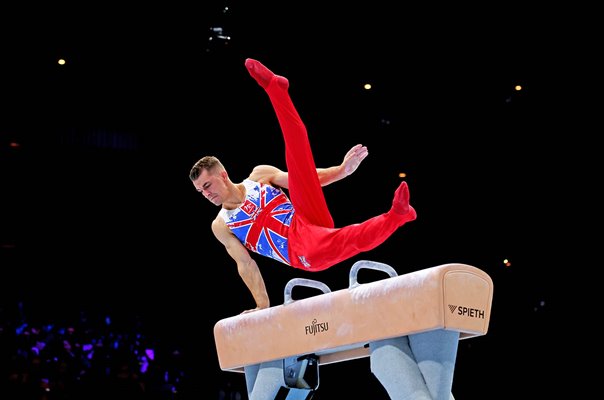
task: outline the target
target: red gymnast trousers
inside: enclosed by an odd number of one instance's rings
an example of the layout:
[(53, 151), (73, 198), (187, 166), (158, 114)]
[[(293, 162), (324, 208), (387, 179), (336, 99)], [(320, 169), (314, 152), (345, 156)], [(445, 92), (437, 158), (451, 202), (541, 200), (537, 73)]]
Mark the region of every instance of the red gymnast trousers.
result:
[(335, 228), (319, 180), (307, 133), (306, 128), (293, 104), (288, 92), (289, 83), (286, 78), (274, 74), (258, 61), (247, 58), (245, 65), (252, 77), (264, 88), (270, 99), (279, 122), (285, 143), (285, 151), (288, 176), (289, 196), (295, 211), (289, 228), (288, 245), (290, 260), (293, 267), (311, 271), (321, 271), (362, 252), (370, 250), (381, 244), (405, 223), (416, 219), (416, 212), (408, 203), (408, 191), (406, 183), (402, 182), (395, 194), (392, 208), (387, 212), (369, 219), (361, 223)]

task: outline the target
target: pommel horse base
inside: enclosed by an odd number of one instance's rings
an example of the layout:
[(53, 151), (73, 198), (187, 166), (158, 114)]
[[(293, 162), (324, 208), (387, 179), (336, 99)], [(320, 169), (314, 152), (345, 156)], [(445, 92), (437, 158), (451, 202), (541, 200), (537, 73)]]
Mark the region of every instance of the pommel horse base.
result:
[[(244, 372), (245, 367), (276, 360), (301, 360), (305, 358), (317, 366), (370, 356), (369, 344), (378, 341), (435, 330), (458, 331), (460, 340), (486, 334), (489, 324), (494, 284), (488, 274), (477, 268), (466, 264), (446, 264), (401, 275), (388, 265), (370, 261), (358, 261), (351, 269), (348, 288), (332, 292), (325, 284), (317, 281), (299, 278), (293, 279), (286, 285), (283, 304), (266, 309), (222, 319), (214, 325), (214, 335), (220, 368), (225, 371)], [(357, 277), (359, 271), (364, 268), (385, 271), (391, 277), (372, 282), (359, 284)], [(309, 286), (322, 290), (322, 294), (294, 301), (291, 296), (294, 286)]]

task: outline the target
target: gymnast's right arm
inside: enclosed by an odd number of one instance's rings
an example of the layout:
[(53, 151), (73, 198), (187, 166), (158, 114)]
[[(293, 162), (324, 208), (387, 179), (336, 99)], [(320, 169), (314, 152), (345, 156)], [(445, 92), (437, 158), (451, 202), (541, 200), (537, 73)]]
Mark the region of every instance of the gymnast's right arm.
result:
[(219, 216), (211, 223), (212, 230), (217, 239), (224, 245), (229, 255), (235, 260), (239, 274), (251, 293), (256, 303), (256, 308), (244, 311), (243, 313), (250, 312), (270, 307), (270, 302), (264, 281), (257, 264), (245, 247), (230, 230), (222, 218)]

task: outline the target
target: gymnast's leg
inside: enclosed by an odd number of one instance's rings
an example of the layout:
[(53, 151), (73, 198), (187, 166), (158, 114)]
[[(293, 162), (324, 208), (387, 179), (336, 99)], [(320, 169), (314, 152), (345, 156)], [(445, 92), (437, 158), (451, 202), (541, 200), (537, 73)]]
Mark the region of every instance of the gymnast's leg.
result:
[[(416, 212), (409, 203), (409, 192), (406, 182), (401, 182), (400, 187), (396, 190), (391, 209), (387, 212), (371, 218), (362, 222), (334, 229), (300, 224), (295, 231), (290, 231), (290, 254), (302, 254), (311, 266), (310, 271), (320, 271), (363, 252), (373, 249), (389, 238), (399, 227), (416, 218)], [(301, 243), (303, 243), (303, 247), (293, 247)]]
[(248, 400), (274, 400), (276, 397), (281, 387), (285, 385), (283, 373), (283, 360), (278, 360), (244, 367), (244, 370), (248, 395)]
[(310, 223), (319, 226), (333, 228), (334, 224), (326, 203), (318, 177), (315, 163), (308, 137), (306, 128), (293, 104), (288, 92), (289, 83), (287, 79), (275, 74), (258, 61), (251, 59), (247, 59), (245, 65), (249, 73), (268, 94), (279, 122), (285, 142), (286, 162), (288, 172), (289, 196), (296, 211)]
[[(293, 222), (290, 232), (290, 257), (294, 266), (309, 270), (318, 271), (329, 267), (347, 259), (363, 251), (367, 251), (376, 247), (382, 243), (397, 229), (405, 223), (416, 218), (415, 210), (409, 204), (409, 192), (406, 182), (401, 182), (394, 195), (391, 211), (357, 224), (353, 224), (339, 229), (335, 229), (318, 177), (306, 129), (292, 102), (288, 92), (289, 83), (286, 78), (276, 75), (257, 60), (247, 59), (245, 63), (249, 73), (268, 94), (280, 124), (285, 142), (286, 160), (289, 177), (289, 194), (297, 214), (303, 222)], [(298, 259), (305, 259), (301, 266), (296, 263)]]

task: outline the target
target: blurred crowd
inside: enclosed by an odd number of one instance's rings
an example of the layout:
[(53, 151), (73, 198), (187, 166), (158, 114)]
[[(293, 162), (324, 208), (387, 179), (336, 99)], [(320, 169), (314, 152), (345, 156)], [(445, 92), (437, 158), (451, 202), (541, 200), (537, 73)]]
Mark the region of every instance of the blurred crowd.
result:
[(42, 400), (65, 399), (105, 399), (109, 398), (148, 399), (180, 399), (187, 383), (187, 378), (181, 350), (172, 344), (160, 342), (146, 332), (140, 320), (134, 317), (125, 323), (115, 324), (109, 315), (91, 317), (84, 312), (78, 312), (71, 321), (67, 319), (59, 322), (45, 321), (41, 317), (29, 318), (21, 301), (13, 306), (0, 308), (0, 399), (35, 399)]

